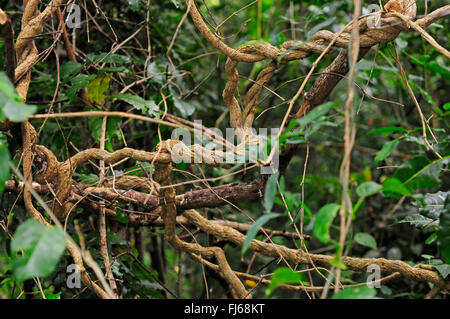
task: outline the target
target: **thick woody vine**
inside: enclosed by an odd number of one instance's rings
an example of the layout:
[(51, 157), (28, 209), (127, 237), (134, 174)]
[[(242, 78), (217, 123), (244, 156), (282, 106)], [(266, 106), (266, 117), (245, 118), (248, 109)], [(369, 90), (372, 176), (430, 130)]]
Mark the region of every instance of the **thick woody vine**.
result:
[[(256, 200), (262, 197), (266, 180), (264, 176), (249, 183), (236, 183), (198, 190), (177, 195), (171, 180), (173, 153), (188, 154), (186, 161), (201, 157), (201, 165), (220, 166), (225, 153), (205, 149), (199, 145), (187, 146), (178, 141), (168, 140), (160, 142), (155, 150), (140, 150), (125, 148), (111, 152), (99, 148), (83, 150), (64, 161), (59, 161), (47, 147), (39, 144), (36, 130), (30, 121), (20, 123), (22, 136), (22, 151), (21, 155), (23, 182), (7, 181), (5, 190), (22, 192), (26, 208), (31, 217), (46, 225), (51, 225), (34, 205), (32, 192), (53, 197), (51, 211), (60, 220), (65, 222), (76, 207), (80, 206), (97, 213), (104, 209), (107, 216), (114, 218), (116, 212), (114, 208), (117, 203), (131, 203), (146, 210), (145, 214), (129, 213), (128, 220), (136, 226), (159, 225), (164, 226), (166, 240), (177, 250), (184, 252), (223, 277), (236, 298), (251, 298), (251, 291), (247, 290), (242, 281), (248, 278), (264, 285), (269, 283), (266, 279), (235, 271), (230, 266), (222, 248), (213, 246), (207, 247), (182, 240), (177, 234), (177, 225), (181, 224), (198, 229), (219, 239), (242, 246), (245, 239), (245, 225), (224, 221), (210, 220), (201, 215), (196, 209), (236, 204), (240, 201)], [(330, 92), (349, 70), (347, 50), (353, 30), (359, 33), (359, 52), (358, 59), (362, 59), (372, 46), (392, 41), (402, 32), (414, 30), (444, 55), (450, 57), (449, 52), (434, 41), (424, 30), (429, 24), (449, 14), (450, 6), (445, 6), (420, 19), (416, 20), (416, 6), (414, 0), (392, 0), (379, 12), (359, 17), (356, 24), (353, 20), (343, 29), (336, 33), (324, 30), (318, 31), (309, 42), (287, 41), (278, 48), (268, 43), (246, 45), (236, 49), (225, 44), (217, 34), (207, 26), (194, 0), (185, 0), (186, 8), (199, 33), (227, 58), (225, 69), (227, 80), (222, 96), (229, 112), (230, 124), (241, 136), (243, 143), (258, 143), (252, 137), (252, 128), (261, 91), (282, 64), (305, 58), (315, 53), (320, 54), (295, 96), (290, 99), (286, 116), (280, 120), (282, 129), (288, 116), (301, 117), (316, 106), (324, 102)], [(45, 24), (54, 13), (60, 15), (61, 0), (50, 1), (43, 11), (39, 13), (37, 0), (24, 1), (21, 30), (15, 43), (15, 55), (17, 59), (14, 75), (10, 74), (20, 97), (25, 101), (31, 77), (31, 68), (38, 61), (39, 53), (32, 39), (41, 34)], [(76, 184), (72, 178), (78, 167), (92, 160), (103, 161), (106, 166), (127, 159), (132, 159), (152, 164), (156, 171), (148, 178), (124, 176), (97, 186)], [(376, 264), (388, 276), (380, 280), (385, 281), (401, 276), (414, 281), (430, 282), (441, 289), (449, 289), (450, 285), (428, 266), (413, 267), (403, 262), (378, 258), (358, 258), (346, 257), (342, 261), (348, 269), (357, 272), (365, 272), (369, 264)], [(309, 253), (304, 249), (295, 249), (254, 239), (251, 243), (249, 249), (264, 255), (282, 259), (295, 265), (305, 264), (314, 267), (332, 267), (331, 256)], [(101, 298), (112, 298), (117, 297), (102, 280), (102, 286), (92, 279), (84, 265), (88, 264), (92, 268), (89, 260), (72, 241), (68, 239), (66, 247), (81, 270), (83, 283)], [(244, 98), (244, 106), (240, 105), (236, 97), (239, 78), (237, 67), (240, 62), (253, 63), (269, 59), (269, 65), (260, 71)], [(48, 114), (38, 114), (30, 118), (54, 118), (96, 116), (119, 116), (128, 117), (132, 120), (147, 120), (142, 116), (116, 112), (85, 112), (58, 114), (51, 112), (51, 107)], [(336, 50), (342, 50), (333, 62), (315, 81), (309, 91), (305, 94), (304, 89), (320, 58)], [(151, 119), (154, 123), (192, 129), (197, 128), (188, 121), (167, 114), (160, 120)], [(282, 174), (299, 145), (290, 143), (280, 154), (280, 170)], [(306, 239), (307, 235), (296, 233), (284, 233), (262, 228), (262, 233)], [(285, 289), (309, 291), (320, 291), (323, 287), (311, 287), (284, 285)], [(16, 123), (3, 122), (0, 127), (4, 131), (12, 128)], [(66, 29), (62, 23), (56, 37), (63, 35)], [(239, 153), (239, 148), (228, 147), (226, 152)], [(299, 97), (303, 97), (303, 102), (294, 110), (294, 106)], [(425, 142), (433, 152), (433, 148), (424, 134)], [(97, 203), (89, 198), (101, 199), (103, 204)], [(4, 16), (2, 10), (0, 22), (4, 26)], [(86, 104), (86, 95), (82, 92), (82, 99)], [(270, 160), (259, 165), (270, 165)], [(374, 19), (380, 23), (373, 27)], [(70, 42), (65, 40), (66, 46), (70, 46)], [(211, 134), (211, 139), (216, 140), (215, 136)]]

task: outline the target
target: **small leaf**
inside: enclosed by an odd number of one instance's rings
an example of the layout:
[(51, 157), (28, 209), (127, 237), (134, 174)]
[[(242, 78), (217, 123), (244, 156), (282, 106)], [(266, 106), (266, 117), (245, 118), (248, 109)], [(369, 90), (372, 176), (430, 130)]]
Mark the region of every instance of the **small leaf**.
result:
[[(12, 260), (13, 272), (18, 281), (22, 281), (34, 277), (45, 277), (51, 274), (57, 265), (65, 249), (66, 245), (65, 235), (63, 230), (59, 228), (47, 227), (32, 219), (29, 219), (18, 227), (11, 242), (11, 252), (13, 256)], [(18, 254), (23, 251), (23, 255)]]
[(308, 282), (304, 273), (300, 273), (296, 272), (291, 269), (284, 267), (276, 269), (272, 276), (270, 284), (267, 288), (265, 293), (267, 297), (279, 286), (285, 284), (301, 284), (304, 286), (309, 286), (309, 282)]
[(349, 287), (339, 291), (339, 292), (334, 295), (333, 295), (332, 299), (372, 299), (376, 296), (376, 292), (375, 288), (367, 286), (368, 285), (362, 285), (364, 286), (354, 287)]
[(330, 242), (329, 229), (340, 207), (341, 206), (335, 203), (331, 203), (326, 205), (321, 208), (317, 214), (314, 224), (314, 228), (313, 233), (322, 243), (326, 243)]
[(364, 197), (370, 196), (377, 193), (378, 192), (382, 189), (382, 186), (379, 184), (372, 181), (366, 181), (368, 182), (364, 182), (357, 187), (356, 191), (359, 196)]
[(375, 240), (374, 237), (367, 233), (356, 233), (354, 237), (355, 242), (356, 242), (361, 245), (375, 249), (377, 249), (377, 245)]
[(267, 181), (263, 200), (263, 204), (266, 211), (271, 211), (272, 208), (274, 204), (275, 194), (276, 194), (277, 184), (279, 174), (278, 170), (277, 172), (271, 175)]
[(398, 144), (399, 142), (398, 140), (394, 140), (384, 144), (382, 148), (379, 152), (377, 152), (375, 159), (375, 163), (377, 163), (381, 161), (386, 159), (392, 152)]
[(261, 227), (268, 221), (279, 216), (279, 214), (273, 213), (269, 213), (271, 214), (264, 215), (260, 217), (255, 221), (247, 232), (247, 233), (246, 237), (242, 246), (242, 254), (245, 254), (246, 251), (255, 237)]

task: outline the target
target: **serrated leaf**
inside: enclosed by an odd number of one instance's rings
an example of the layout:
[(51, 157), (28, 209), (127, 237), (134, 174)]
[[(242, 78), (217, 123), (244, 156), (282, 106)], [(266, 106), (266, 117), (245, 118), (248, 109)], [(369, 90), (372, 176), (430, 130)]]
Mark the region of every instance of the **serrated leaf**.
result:
[(377, 193), (378, 192), (382, 189), (382, 185), (379, 184), (372, 181), (362, 182), (357, 188), (356, 191), (359, 196), (364, 197), (370, 196)]
[(399, 223), (409, 223), (414, 225), (415, 227), (420, 228), (426, 225), (430, 225), (434, 220), (424, 216), (420, 214), (413, 214), (405, 217), (403, 220), (399, 221)]
[(322, 243), (326, 243), (330, 242), (329, 229), (339, 209), (340, 205), (335, 203), (331, 203), (326, 205), (321, 208), (317, 214), (316, 218), (314, 222), (314, 228), (313, 233), (315, 237), (319, 239)]
[(277, 188), (277, 183), (279, 175), (279, 171), (277, 171), (269, 177), (266, 184), (265, 189), (263, 201), (263, 204), (266, 211), (271, 211), (271, 210), (273, 206)]
[(398, 144), (399, 142), (398, 140), (394, 140), (384, 144), (381, 149), (381, 150), (377, 152), (375, 159), (375, 163), (377, 163), (381, 161), (386, 159), (392, 152)]
[(355, 234), (354, 238), (355, 242), (356, 242), (361, 245), (375, 249), (377, 249), (377, 245), (375, 240), (374, 237), (367, 233), (362, 232), (360, 233)]
[[(61, 228), (47, 227), (32, 219), (29, 219), (18, 227), (11, 242), (11, 252), (13, 256), (12, 260), (13, 272), (16, 278), (21, 281), (34, 277), (46, 277), (52, 273), (60, 259), (65, 249), (66, 243), (65, 234)], [(22, 251), (24, 255), (17, 255)]]
[(139, 96), (127, 93), (125, 94), (120, 94), (111, 96), (111, 98), (116, 98), (121, 100), (135, 107), (136, 109), (141, 110), (144, 114), (148, 112), (149, 115), (153, 117), (158, 117), (159, 108), (153, 100), (146, 100), (142, 98)]
[(255, 221), (247, 232), (246, 237), (242, 246), (242, 256), (246, 251), (255, 237), (259, 230), (264, 224), (270, 220), (279, 216), (279, 214), (274, 213), (270, 213), (260, 217)]
[(284, 267), (276, 269), (272, 276), (270, 284), (267, 288), (265, 292), (266, 296), (269, 296), (275, 289), (281, 285), (286, 284), (300, 284), (304, 286), (309, 286), (309, 282), (307, 280), (305, 273), (296, 272), (291, 269)]
[(94, 75), (89, 76), (84, 74), (80, 74), (75, 77), (70, 80), (70, 81), (72, 85), (66, 90), (66, 94), (71, 102), (74, 102), (77, 98), (77, 92), (78, 92), (82, 89), (87, 87), (91, 79), (92, 79), (96, 76)]
[(82, 66), (80, 63), (73, 61), (68, 61), (61, 66), (60, 70), (61, 84), (63, 85), (70, 81), (74, 76), (82, 70)]
[(344, 288), (344, 289), (333, 295), (332, 299), (373, 299), (376, 295), (376, 289), (372, 287), (366, 286), (368, 285), (362, 285), (364, 286), (352, 287)]

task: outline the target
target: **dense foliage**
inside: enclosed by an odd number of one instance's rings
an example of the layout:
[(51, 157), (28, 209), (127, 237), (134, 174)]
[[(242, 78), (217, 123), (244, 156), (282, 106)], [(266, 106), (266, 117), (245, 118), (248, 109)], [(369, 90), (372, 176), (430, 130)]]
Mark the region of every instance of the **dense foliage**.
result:
[[(280, 138), (280, 155), (288, 145), (295, 145), (295, 152), (286, 169), (267, 178), (260, 199), (197, 209), (205, 218), (252, 224), (242, 247), (202, 231), (188, 223), (178, 226), (178, 236), (188, 242), (221, 247), (232, 270), (261, 277), (269, 281), (265, 283), (242, 277), (242, 282), (255, 298), (302, 298), (321, 297), (359, 298), (423, 298), (436, 286), (432, 283), (399, 276), (383, 281), (380, 287), (355, 289), (352, 284), (365, 283), (371, 271), (355, 271), (344, 264), (345, 257), (401, 260), (412, 266), (420, 265), (446, 279), (450, 271), (450, 181), (448, 169), (450, 150), (448, 89), (450, 80), (450, 61), (415, 32), (401, 32), (394, 41), (372, 47), (356, 67), (352, 117), (356, 132), (351, 157), (348, 191), (353, 214), (344, 247), (338, 245), (342, 229), (339, 210), (343, 196), (341, 167), (346, 146), (344, 139), (349, 77), (344, 77), (323, 103), (299, 119), (291, 115)], [(114, 0), (110, 1), (74, 1), (81, 7), (81, 27), (67, 30), (78, 61), (71, 61), (59, 29), (60, 22), (55, 13), (34, 42), (40, 54), (32, 69), (26, 104), (22, 101), (4, 74), (0, 80), (0, 103), (4, 117), (19, 123), (32, 114), (102, 111), (128, 112), (159, 120), (167, 120), (166, 113), (224, 132), (230, 126), (227, 106), (222, 97), (227, 80), (225, 68), (227, 57), (205, 39), (190, 19), (183, 1)], [(74, 261), (65, 248), (64, 234), (57, 228), (49, 228), (31, 221), (21, 195), (13, 185), (2, 190), (6, 181), (21, 181), (23, 177), (13, 170), (22, 164), (21, 129), (17, 126), (0, 133), (0, 226), (0, 298), (95, 298), (95, 293), (86, 287), (72, 288), (67, 287), (68, 266)], [(117, 216), (107, 218), (107, 243), (111, 266), (120, 298), (206, 298), (235, 297), (226, 280), (218, 273), (184, 252), (175, 249), (164, 237), (164, 224), (134, 225), (126, 216), (147, 212), (144, 207), (118, 200), (105, 203)], [(318, 30), (326, 29), (336, 33), (353, 18), (353, 1), (240, 1), (207, 0), (196, 1), (203, 18), (222, 40), (234, 48), (266, 42), (278, 48), (287, 40), (309, 41)], [(84, 150), (100, 147), (103, 116), (29, 119), (38, 132), (38, 143), (50, 149), (60, 162)], [(289, 102), (318, 57), (319, 53), (281, 64), (260, 93), (256, 110), (255, 129), (280, 127)], [(161, 141), (172, 138), (174, 127), (116, 116), (107, 118), (104, 135), (104, 149), (110, 152), (126, 147), (152, 152)], [(171, 176), (177, 194), (235, 182), (248, 183), (260, 178), (259, 167), (232, 174), (251, 165), (240, 164), (227, 168), (182, 163), (175, 164)], [(84, 244), (95, 262), (106, 272), (101, 252), (99, 213), (79, 204), (61, 224), (78, 245)], [(124, 175), (147, 177), (156, 170), (152, 163), (130, 160), (106, 166), (106, 177), (100, 177), (98, 160), (77, 167), (72, 177), (74, 184), (93, 186), (100, 181), (114, 188), (114, 178)], [(334, 257), (329, 267), (292, 263), (248, 248), (252, 239)], [(258, 75), (272, 60), (265, 60), (254, 63), (239, 63), (238, 100), (242, 101)], [(0, 7), (9, 15), (16, 35), (20, 33), (23, 2), (7, 0)], [(445, 16), (425, 29), (440, 44), (448, 44), (448, 26)], [(337, 48), (321, 59), (305, 88), (307, 93), (317, 77), (336, 57), (341, 49)], [(432, 151), (423, 140), (423, 122), (401, 73), (398, 62), (404, 70), (409, 84), (425, 118), (427, 139), (434, 146)], [(298, 287), (325, 286), (327, 277), (332, 286), (315, 292), (276, 288), (283, 283)], [(55, 195), (49, 191), (33, 204), (51, 222), (43, 207), (46, 202), (51, 207)], [(445, 5), (445, 1), (434, 1), (425, 8), (423, 1), (417, 1), (417, 15), (425, 14)], [(294, 236), (269, 236), (258, 231), (260, 227), (290, 233)], [(338, 274), (341, 284), (347, 288), (335, 294), (333, 274)], [(5, 68), (5, 46), (0, 41), (0, 67)], [(17, 113), (7, 113), (6, 106), (15, 101)], [(446, 298), (446, 289), (438, 289), (435, 298)], [(309, 236), (305, 241), (293, 235), (298, 233)], [(42, 12), (49, 1), (42, 1), (39, 6)], [(91, 202), (101, 203), (102, 198), (90, 197)], [(303, 101), (301, 96), (294, 105), (295, 110)], [(88, 269), (92, 278), (96, 279), (95, 271)], [(199, 183), (184, 183), (192, 180), (204, 180)], [(90, 103), (82, 100), (85, 93)]]

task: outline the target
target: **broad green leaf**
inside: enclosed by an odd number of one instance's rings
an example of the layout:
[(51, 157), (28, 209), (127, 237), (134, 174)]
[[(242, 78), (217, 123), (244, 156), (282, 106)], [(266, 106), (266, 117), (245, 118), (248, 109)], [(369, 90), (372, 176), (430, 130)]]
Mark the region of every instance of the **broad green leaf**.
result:
[(277, 183), (279, 175), (279, 171), (278, 171), (273, 174), (268, 179), (265, 187), (265, 191), (263, 200), (263, 204), (266, 211), (271, 211), (271, 210), (273, 206), (277, 188)]
[(120, 94), (111, 96), (111, 98), (116, 98), (124, 101), (132, 105), (137, 109), (142, 111), (144, 114), (148, 112), (149, 115), (153, 117), (157, 117), (158, 115), (159, 109), (155, 102), (152, 100), (146, 100), (142, 98), (139, 96), (127, 93), (125, 94)]
[(61, 66), (60, 72), (61, 80), (61, 84), (63, 85), (71, 80), (72, 76), (73, 77), (82, 70), (82, 65), (79, 63), (72, 61), (68, 61)]
[[(8, 178), (9, 178), (10, 174), (9, 164), (10, 156), (9, 151), (7, 146), (5, 142), (0, 141), (0, 195), (2, 194), (5, 187), (5, 183)], [(4, 134), (0, 133), (0, 137)]]
[(444, 211), (440, 215), (439, 219), (438, 242), (439, 249), (447, 263), (450, 264), (450, 194), (446, 199), (444, 206)]
[(97, 76), (94, 80), (90, 81), (88, 87), (88, 97), (91, 102), (100, 104), (104, 102), (106, 98), (105, 94), (104, 94), (108, 89), (109, 87), (110, 77), (105, 74), (102, 74)]
[(36, 106), (30, 105), (23, 103), (21, 99), (18, 95), (13, 85), (8, 78), (4, 72), (0, 72), (0, 120), (2, 120), (6, 117), (13, 122), (20, 122), (25, 121), (28, 117), (36, 112)]
[(338, 104), (337, 102), (332, 102), (330, 101), (315, 107), (308, 113), (296, 121), (303, 127), (319, 118), (328, 113), (330, 109)]
[(279, 216), (279, 214), (274, 213), (270, 213), (260, 217), (255, 221), (247, 232), (242, 248), (242, 254), (245, 254), (246, 251), (255, 237), (261, 227), (268, 221)]
[(326, 205), (321, 208), (317, 214), (316, 218), (314, 222), (314, 228), (313, 233), (315, 237), (319, 239), (322, 243), (326, 243), (330, 242), (329, 229), (339, 209), (340, 205), (335, 203), (331, 203)]
[(405, 196), (412, 196), (411, 192), (399, 179), (395, 178), (388, 178), (382, 183), (383, 191), (386, 196), (391, 196), (394, 194)]
[(382, 133), (383, 134), (390, 134), (398, 132), (407, 132), (406, 128), (393, 126), (387, 126), (389, 127), (384, 127), (375, 129), (368, 132), (368, 134)]
[(361, 232), (363, 233), (359, 233), (355, 234), (354, 238), (355, 242), (356, 242), (361, 245), (375, 249), (377, 249), (377, 245), (375, 240), (374, 237), (367, 233)]
[(393, 176), (403, 182), (405, 182), (413, 176), (422, 169), (431, 163), (431, 162), (427, 157), (423, 156), (417, 156), (409, 159), (398, 168), (395, 172)]
[(18, 227), (11, 242), (11, 247), (13, 271), (16, 278), (21, 281), (34, 277), (45, 277), (51, 274), (57, 265), (65, 249), (66, 245), (65, 235), (62, 229), (51, 227), (47, 227), (32, 219), (29, 219)]
[(398, 144), (400, 142), (397, 140), (393, 140), (383, 145), (381, 150), (377, 152), (375, 159), (375, 163), (377, 163), (381, 161), (386, 159), (392, 152)]
[(272, 276), (270, 284), (267, 288), (265, 293), (268, 297), (278, 286), (285, 284), (300, 284), (304, 286), (309, 286), (309, 282), (307, 280), (305, 273), (296, 272), (286, 267), (283, 267), (276, 269)]
[(334, 295), (333, 295), (332, 299), (373, 299), (376, 295), (376, 289), (372, 287), (366, 286), (368, 285), (362, 285), (364, 286), (354, 287), (349, 287), (339, 291), (339, 292)]
[(37, 109), (35, 105), (30, 105), (20, 102), (15, 102), (17, 101), (11, 99), (4, 104), (3, 107), (2, 112), (3, 110), (3, 115), (13, 122), (19, 122), (26, 121), (29, 116), (35, 113)]
[(85, 74), (79, 74), (70, 80), (70, 81), (72, 85), (66, 90), (66, 94), (71, 102), (74, 102), (77, 98), (77, 92), (87, 87), (90, 81), (94, 78), (95, 78), (95, 75), (91, 75), (89, 76)]
[(356, 191), (359, 196), (364, 197), (370, 196), (377, 193), (378, 192), (382, 189), (382, 186), (379, 184), (372, 181), (362, 182), (357, 188)]
[(426, 188), (438, 185), (440, 184), (440, 180), (439, 176), (444, 165), (447, 165), (450, 161), (450, 155), (441, 159), (434, 161), (423, 167), (414, 173), (411, 177), (407, 179), (404, 183), (408, 188), (412, 190)]
[(176, 108), (184, 118), (189, 116), (193, 114), (195, 110), (195, 107), (191, 104), (179, 98), (175, 90), (171, 89), (172, 97)]
[[(18, 102), (22, 102), (16, 91), (14, 86), (11, 82), (7, 76), (5, 72), (0, 72), (0, 92), (4, 94), (5, 94), (8, 99), (12, 99)], [(2, 100), (0, 100), (0, 107), (2, 104)]]

